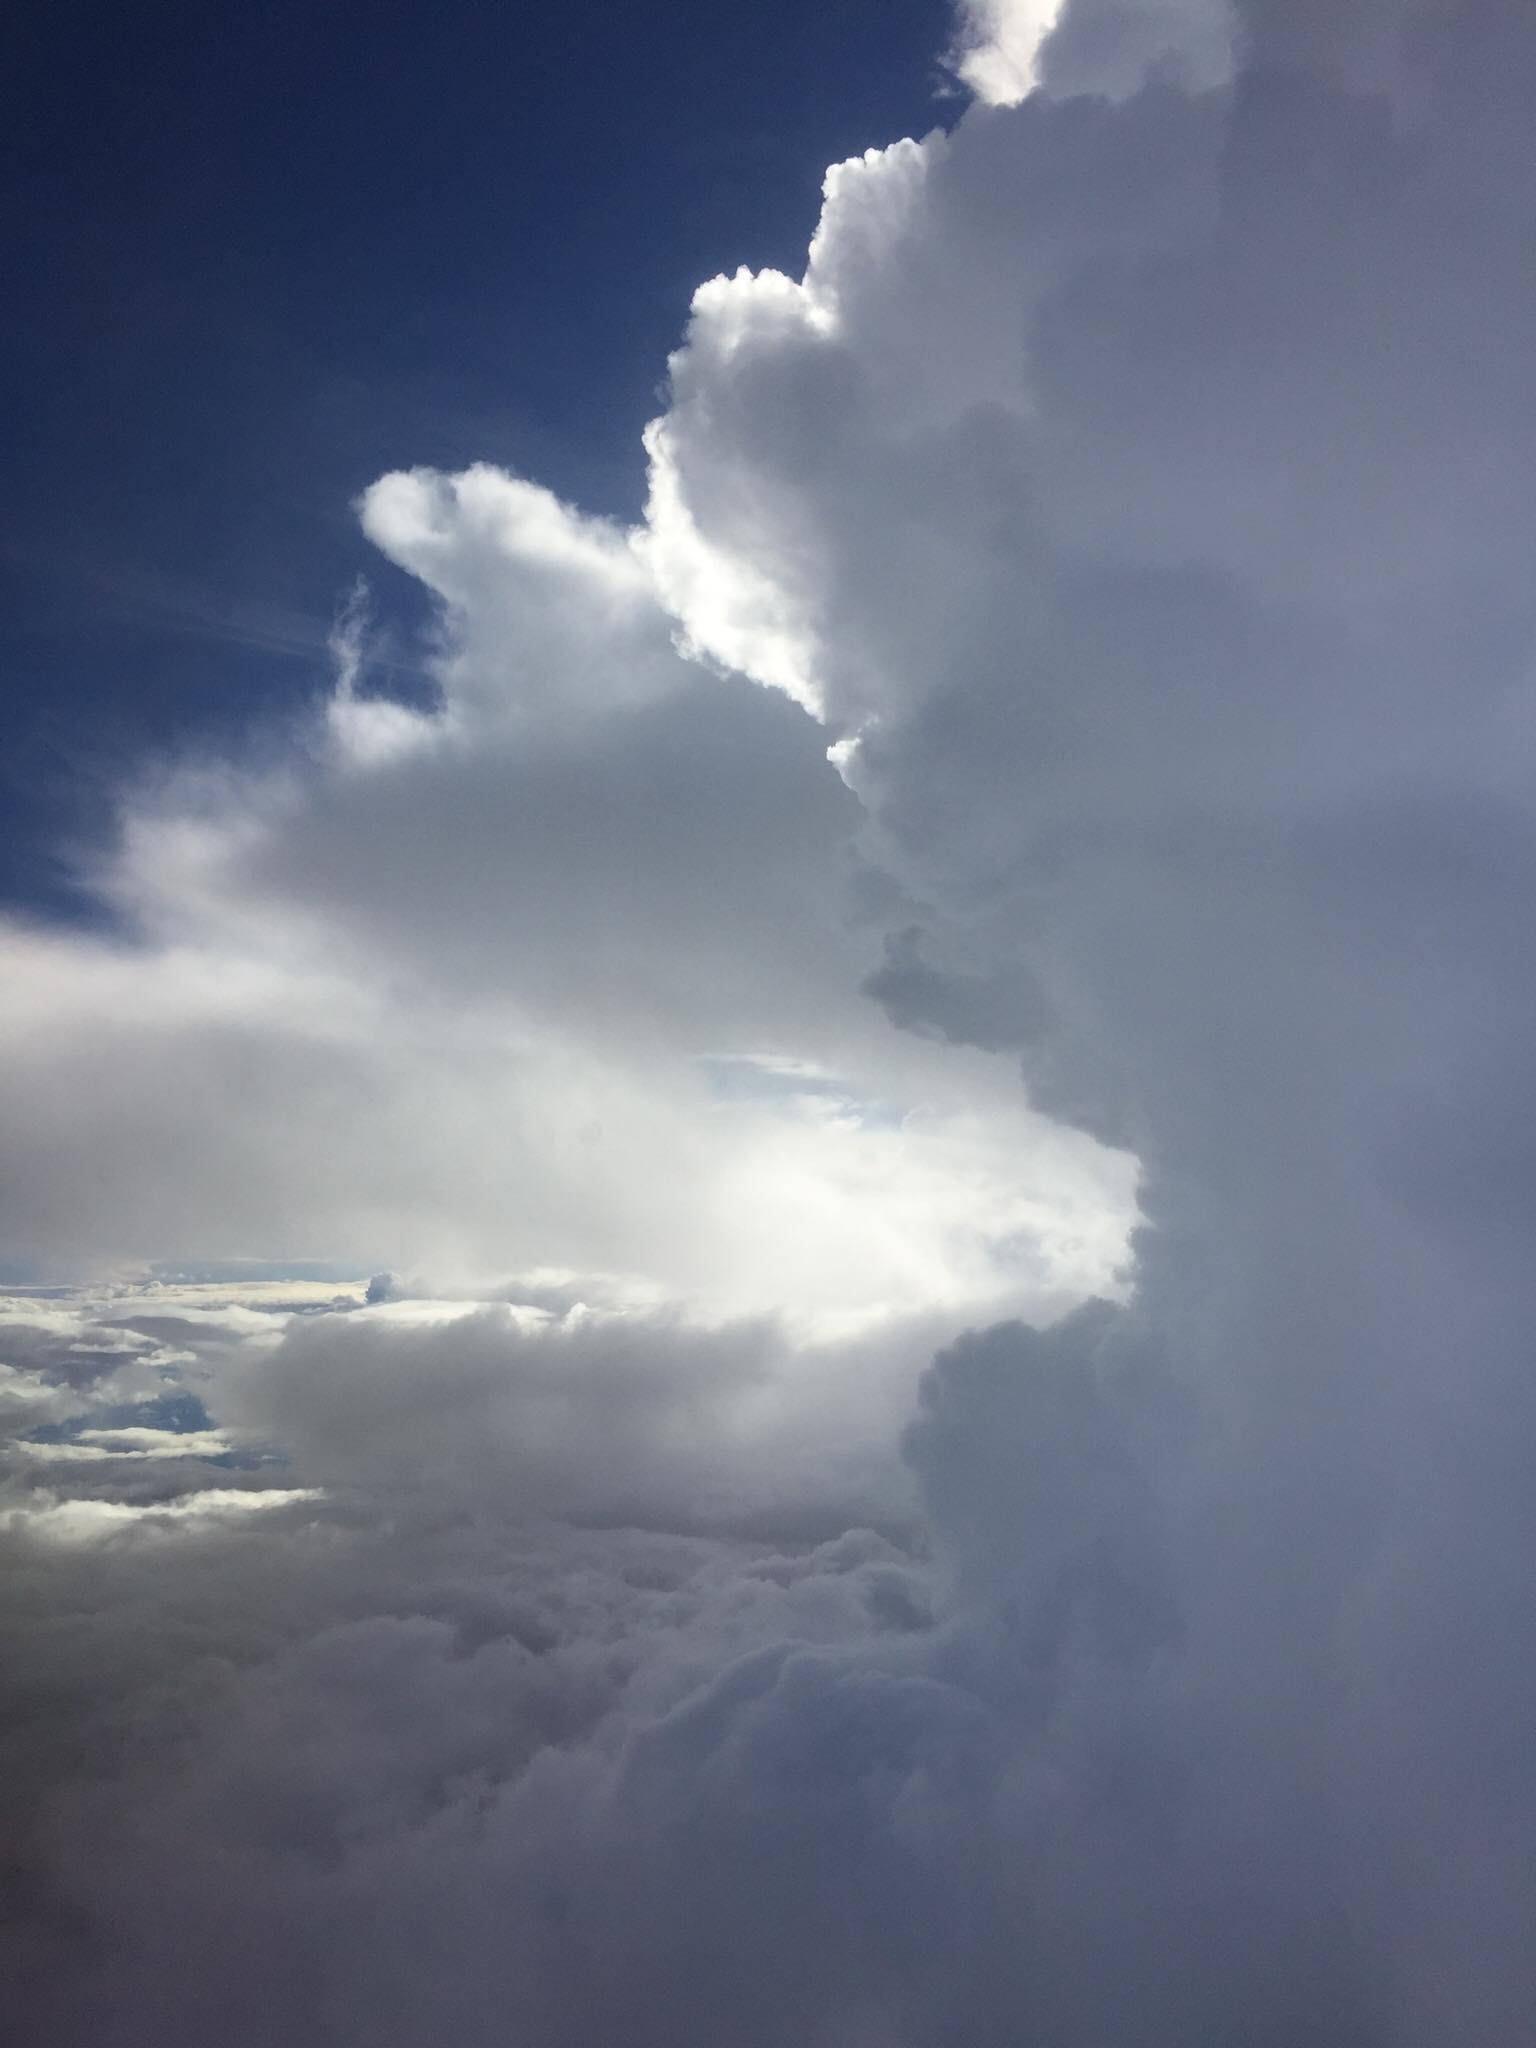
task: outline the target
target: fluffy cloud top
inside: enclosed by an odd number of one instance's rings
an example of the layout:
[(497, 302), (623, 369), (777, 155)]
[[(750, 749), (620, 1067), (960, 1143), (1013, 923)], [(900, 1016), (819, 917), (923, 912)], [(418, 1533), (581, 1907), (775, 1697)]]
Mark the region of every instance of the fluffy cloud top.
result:
[(959, 0), (959, 32), (950, 61), (956, 76), (983, 105), (1015, 107), (1037, 88), (1056, 96), (1088, 93), (1119, 100), (1130, 97), (1152, 80), (1164, 77), (1195, 88), (1225, 84), (1232, 76), (1237, 25), (1230, 0), (1077, 0), (1065, 7), (1062, 0)]

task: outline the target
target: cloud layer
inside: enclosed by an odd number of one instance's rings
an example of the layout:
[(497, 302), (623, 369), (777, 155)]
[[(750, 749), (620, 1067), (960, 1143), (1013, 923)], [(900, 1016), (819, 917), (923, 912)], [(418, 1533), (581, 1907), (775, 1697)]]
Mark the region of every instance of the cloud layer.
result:
[(406, 1275), (368, 1291), (117, 1283), (11, 1300), (4, 1323), (15, 1785), (17, 1995), (31, 2035), (67, 2044), (300, 2041), (938, 2048), (939, 2043), (1508, 2048), (1532, 2010), (1531, 1276), (1532, 692), (1536, 278), (1527, 259), (1536, 24), (1513, 3), (1131, 9), (1071, 0), (1049, 31), (1038, 10), (968, 9), (958, 62), (977, 99), (953, 129), (836, 167), (803, 279), (743, 272), (702, 286), (656, 422), (647, 523), (629, 534), (498, 471), (387, 476), (363, 500), (367, 532), (440, 601), (433, 711), (370, 696), (356, 612), (324, 714), (268, 763), (182, 770), (126, 799), (123, 851), (99, 883), (132, 935), (110, 943), (12, 931), (0, 1097), (16, 1251), (60, 1271), (177, 1257), (326, 1257)]

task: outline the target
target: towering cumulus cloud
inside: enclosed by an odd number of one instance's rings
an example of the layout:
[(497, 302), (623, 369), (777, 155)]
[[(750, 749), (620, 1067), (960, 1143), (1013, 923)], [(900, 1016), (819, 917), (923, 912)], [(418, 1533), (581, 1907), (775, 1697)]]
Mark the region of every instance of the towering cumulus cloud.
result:
[[(362, 505), (368, 534), (442, 603), (435, 711), (369, 696), (352, 619), (330, 708), (275, 767), (187, 771), (126, 800), (123, 849), (101, 881), (132, 942), (10, 937), (28, 992), (7, 995), (3, 1119), (22, 1248), (99, 1284), (6, 1306), (15, 1801), (14, 1995), (29, 2039), (84, 2044), (965, 2048), (1511, 2048), (1536, 2011), (1532, 1333), (1536, 452), (1536, 17), (1522, 0), (972, 3), (951, 61), (976, 97), (952, 129), (835, 167), (803, 279), (743, 272), (702, 286), (649, 445), (647, 519), (628, 533), (496, 471), (385, 477)], [(397, 1268), (368, 1290), (128, 1286), (110, 1274), (192, 1248), (326, 1253)]]

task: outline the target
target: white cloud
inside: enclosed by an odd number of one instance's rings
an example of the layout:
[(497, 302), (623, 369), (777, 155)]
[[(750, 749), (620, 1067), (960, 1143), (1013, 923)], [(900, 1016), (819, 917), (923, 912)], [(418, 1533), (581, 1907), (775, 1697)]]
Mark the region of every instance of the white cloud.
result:
[(34, 1427), (61, 1419), (68, 1411), (68, 1395), (40, 1372), (16, 1368), (9, 1364), (0, 1364), (0, 1427), (10, 1430)]
[(85, 1545), (109, 1540), (129, 1532), (152, 1533), (190, 1523), (269, 1512), (320, 1499), (317, 1489), (283, 1489), (243, 1490), (208, 1487), (171, 1500), (142, 1504), (83, 1498), (74, 1498), (0, 1509), (0, 1531), (15, 1537), (68, 1545)]
[[(6, 1311), (17, 1435), (37, 1428), (37, 1382), (90, 1448), (158, 1436), (152, 1400), (195, 1393), (218, 1440), (287, 1459), (206, 1490), (193, 1458), (16, 1462), (4, 1513), (34, 1888), (24, 2012), (36, 2039), (152, 2041), (535, 2044), (1088, 2042), (1509, 2048), (1531, 2011), (1530, 1221), (1532, 437), (1528, 9), (1490, 5), (1475, 37), (1438, 38), (1416, 8), (1304, 9), (1246, 0), (1235, 90), (1174, 31), (1195, 16), (1078, 3), (1038, 55), (1042, 91), (838, 169), (803, 281), (738, 274), (701, 292), (652, 448), (650, 524), (631, 536), (492, 471), (385, 479), (366, 500), (374, 537), (442, 600), (441, 710), (382, 747), (319, 730), (282, 775), (209, 774), (136, 795), (112, 893), (140, 920), (135, 946), (13, 933), (0, 1097), (14, 1231), (37, 1259), (303, 1252), (416, 1276), (425, 1301), (112, 1293)], [(1146, 1180), (1133, 1296), (1050, 1321), (1116, 1269), (1133, 1167), (1025, 1105), (1019, 1067), (1038, 1106), (1135, 1146)], [(63, 1795), (79, 1757), (107, 1755), (114, 1772)]]
[(1231, 0), (1066, 0), (958, 0), (958, 36), (949, 62), (958, 78), (984, 106), (1013, 107), (1038, 88), (1055, 97), (1087, 93), (1117, 99), (1129, 97), (1150, 80), (1175, 82), (1198, 90), (1228, 83), (1233, 73), (1236, 24)]
[(226, 1455), (232, 1448), (228, 1440), (218, 1431), (175, 1432), (147, 1427), (126, 1426), (113, 1428), (81, 1430), (75, 1438), (57, 1441), (24, 1441), (16, 1447), (28, 1457), (44, 1461), (95, 1460), (114, 1458), (208, 1458)]
[[(1109, 1282), (1122, 1257), (1133, 1169), (1028, 1110), (1007, 1057), (942, 1054), (895, 1032), (857, 987), (880, 953), (852, 849), (858, 809), (825, 760), (825, 739), (801, 713), (682, 658), (652, 581), (656, 548), (483, 466), (458, 477), (387, 476), (363, 500), (366, 529), (441, 602), (438, 713), (403, 712), (359, 693), (366, 627), (355, 607), (338, 626), (339, 681), (327, 723), (270, 772), (203, 765), (128, 793), (122, 850), (99, 884), (141, 934), (135, 944), (7, 930), (0, 1006), (0, 1127), (13, 1168), (0, 1203), (11, 1252), (71, 1275), (180, 1259), (331, 1259), (364, 1274), (387, 1266), (472, 1292), (532, 1266), (619, 1273), (708, 1317), (775, 1312), (823, 1333), (929, 1309), (1048, 1312)], [(707, 1057), (747, 1049), (837, 1072), (841, 1095), (747, 1095), (714, 1086)], [(700, 648), (719, 632), (701, 619), (687, 629)], [(716, 620), (736, 601), (702, 598)]]
[(953, 60), (957, 75), (984, 105), (1014, 106), (1037, 85), (1039, 49), (1054, 27), (1061, 11), (1061, 0), (963, 0), (959, 41)]

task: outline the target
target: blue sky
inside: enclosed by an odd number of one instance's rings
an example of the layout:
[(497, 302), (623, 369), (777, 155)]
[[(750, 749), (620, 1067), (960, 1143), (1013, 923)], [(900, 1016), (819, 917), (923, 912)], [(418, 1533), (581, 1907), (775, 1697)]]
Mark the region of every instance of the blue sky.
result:
[(679, 6), (297, 5), (253, 9), (171, 4), (132, 10), (23, 4), (9, 27), (4, 381), (19, 396), (0, 449), (0, 665), (6, 710), (0, 898), (34, 915), (84, 915), (60, 853), (106, 826), (113, 784), (142, 750), (231, 737), (267, 711), (324, 686), (326, 628), (356, 574), (369, 575), (378, 608), (406, 628), (422, 614), (412, 584), (383, 563), (358, 532), (351, 501), (385, 468), (493, 459), (593, 508), (632, 517), (644, 486), (639, 436), (698, 280), (741, 261), (797, 269), (818, 210), (822, 165), (956, 113), (936, 60), (949, 26), (940, 0), (793, 0), (777, 6)]

